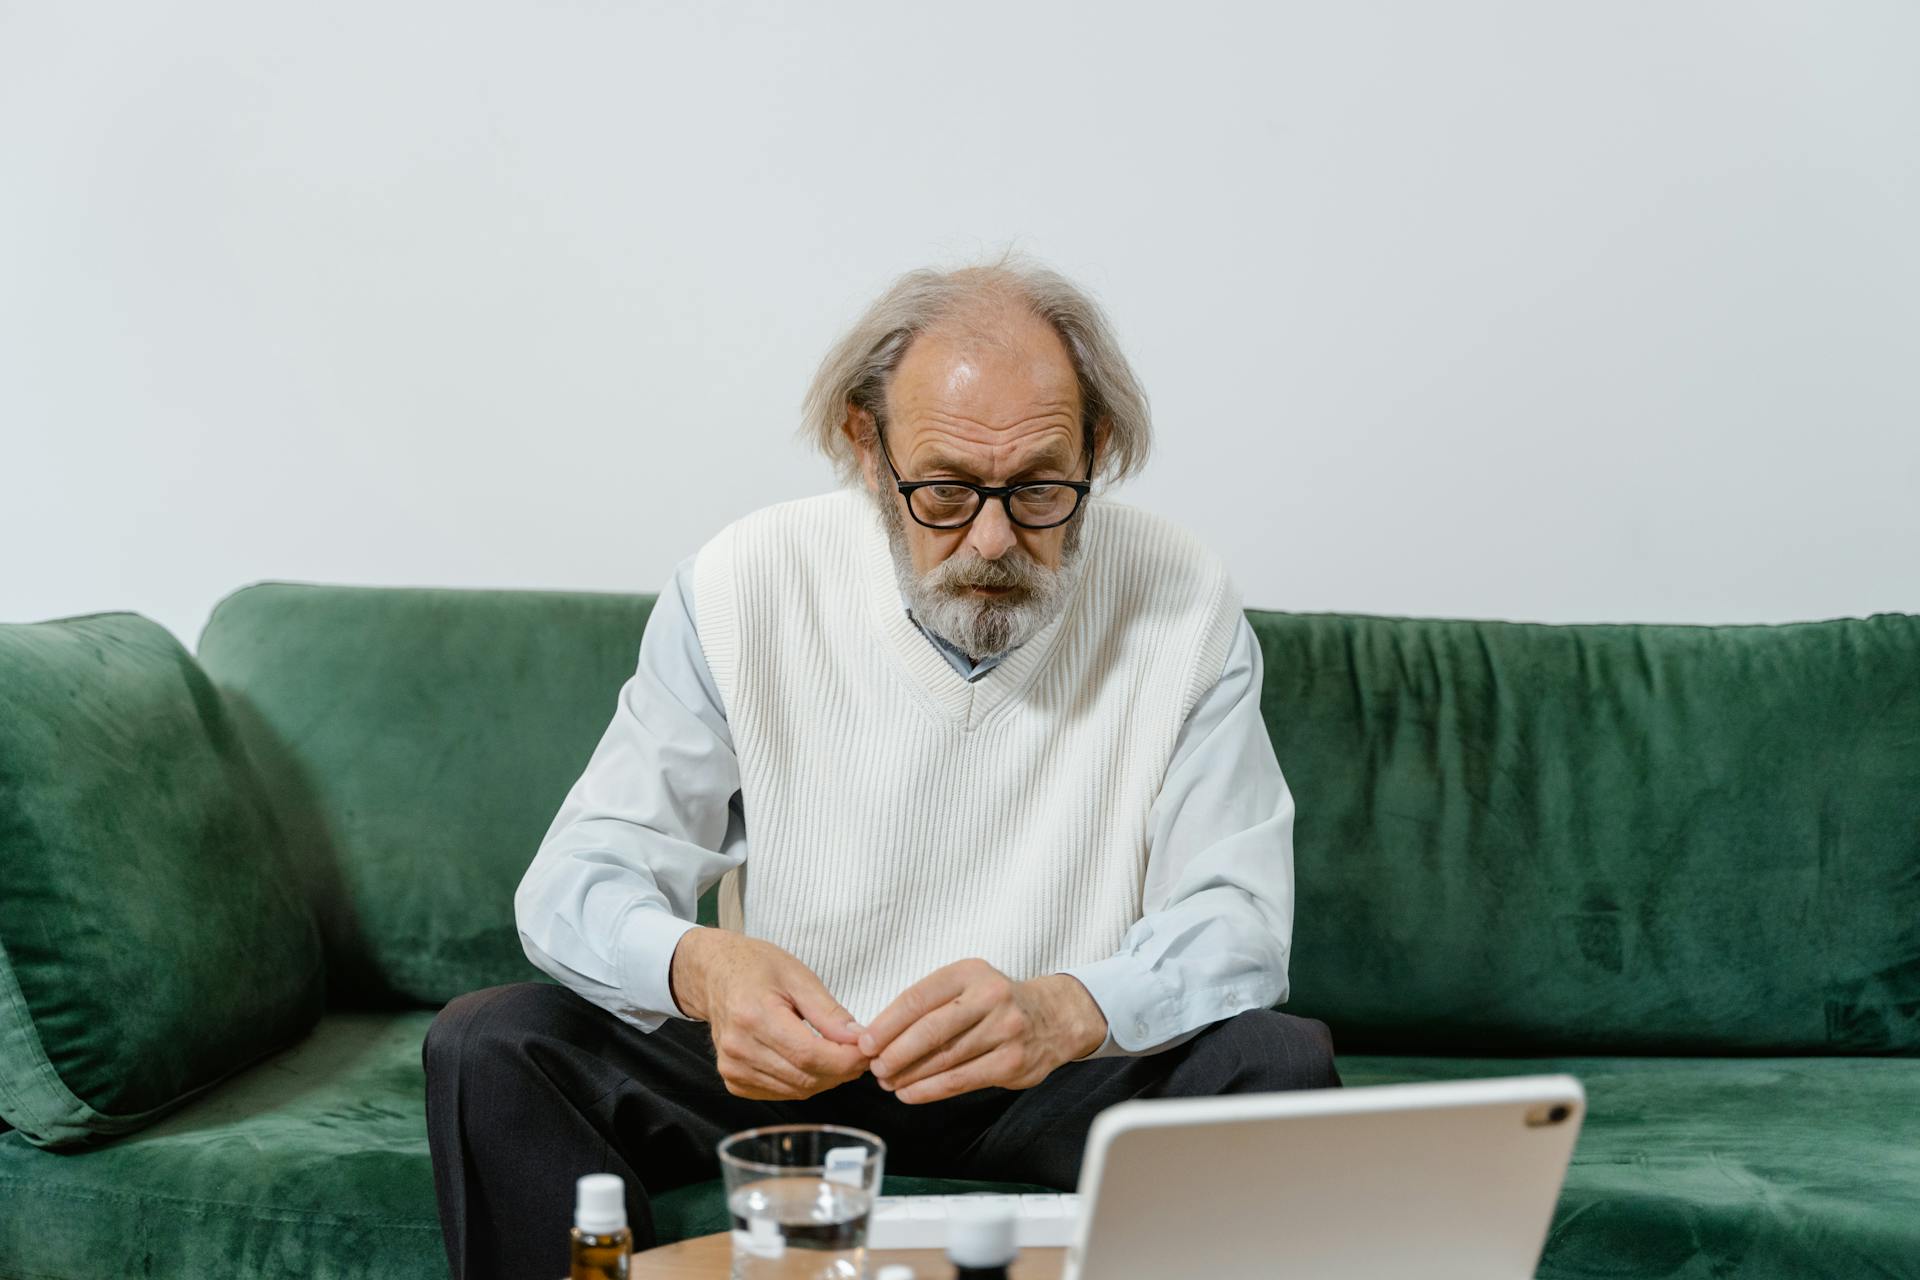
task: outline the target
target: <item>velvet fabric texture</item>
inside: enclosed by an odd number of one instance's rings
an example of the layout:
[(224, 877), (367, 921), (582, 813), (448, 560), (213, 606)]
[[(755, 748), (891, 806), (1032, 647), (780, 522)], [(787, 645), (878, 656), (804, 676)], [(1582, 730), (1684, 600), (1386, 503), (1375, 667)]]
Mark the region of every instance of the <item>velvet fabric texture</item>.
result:
[[(113, 1275), (242, 1277), (257, 1280), (420, 1280), (447, 1275), (426, 1137), (421, 1047), (432, 1012), (330, 1013), (307, 1039), (138, 1135), (101, 1148), (56, 1157), (32, 1148), (16, 1134), (0, 1135), (0, 1276), (12, 1280)], [(725, 1228), (724, 1196), (716, 1182), (663, 1192), (654, 1200), (662, 1242)], [(889, 1177), (887, 1194), (954, 1192), (986, 1188), (988, 1183)]]
[(199, 640), (199, 657), (230, 704), (282, 817), (305, 889), (322, 924), (333, 1007), (435, 1007), (470, 989), (542, 977), (525, 959), (512, 915), (515, 886), (613, 714), (619, 689), (637, 666), (638, 644), (655, 597), (588, 593), (356, 588), (267, 583), (239, 590), (219, 602)]
[(1864, 1057), (1686, 1058), (1576, 1057), (1546, 1059), (1342, 1056), (1339, 1067), (1348, 1086), (1566, 1072), (1583, 1081), (1589, 1108), (1536, 1274), (1544, 1280), (1596, 1280), (1601, 1277), (1661, 1277), (1665, 1280), (1786, 1280), (1794, 1276), (1920, 1278), (1920, 1060)]
[[(76, 1154), (49, 1154), (8, 1133), (0, 1143), (0, 1277), (65, 1277), (111, 1273), (326, 1280), (406, 1280), (445, 1275), (425, 1134), (420, 1047), (432, 1013), (330, 1013), (310, 1037), (136, 1136)], [(1488, 1059), (1352, 1056), (1340, 1060), (1347, 1086), (1566, 1071), (1585, 1082), (1590, 1106), (1537, 1274), (1549, 1280), (1655, 1275), (1680, 1280), (1783, 1280), (1810, 1275), (1920, 1277), (1920, 1061), (1894, 1058), (1622, 1058)], [(725, 1229), (721, 1184), (707, 1182), (665, 1192), (655, 1200), (663, 1241)], [(989, 1185), (888, 1179), (889, 1194), (983, 1188)]]
[(245, 1065), (298, 1039), (319, 1016), (323, 977), (318, 937), (307, 903), (288, 875), (276, 823), (217, 695), (193, 659), (164, 628), (134, 614), (111, 613), (41, 623), (0, 625), (0, 1116), (19, 1131), (6, 1140), (55, 1145), (134, 1130)]
[(1900, 615), (1783, 626), (1563, 626), (1254, 613), (1265, 659), (1263, 711), (1296, 800), (1296, 909), (1290, 1011), (1327, 1020), (1340, 1048), (1442, 1053), (1912, 1053), (1920, 1050), (1920, 617)]
[[(1265, 721), (1298, 803), (1291, 1011), (1329, 1022), (1347, 1085), (1569, 1071), (1585, 1083), (1590, 1107), (1538, 1273), (1543, 1277), (1920, 1276), (1920, 617), (1892, 616), (1778, 627), (1542, 626), (1251, 612), (1265, 657)], [(299, 858), (298, 881), (322, 915), (335, 1006), (314, 1034), (131, 1137), (69, 1154), (36, 1150), (22, 1133), (0, 1133), (0, 1280), (64, 1280), (111, 1270), (216, 1276), (412, 1277), (444, 1275), (423, 1122), (420, 1043), (435, 1007), (461, 991), (534, 976), (513, 931), (511, 893), (630, 676), (652, 597), (264, 585), (234, 593), (215, 612), (200, 647)], [(724, 1226), (718, 1185), (701, 1183), (657, 1197), (663, 1239)], [(159, 779), (178, 766), (164, 742), (116, 767)], [(60, 733), (85, 732), (100, 713), (80, 694)], [(11, 836), (0, 931), (15, 895)], [(116, 1006), (114, 1029), (145, 1015)]]

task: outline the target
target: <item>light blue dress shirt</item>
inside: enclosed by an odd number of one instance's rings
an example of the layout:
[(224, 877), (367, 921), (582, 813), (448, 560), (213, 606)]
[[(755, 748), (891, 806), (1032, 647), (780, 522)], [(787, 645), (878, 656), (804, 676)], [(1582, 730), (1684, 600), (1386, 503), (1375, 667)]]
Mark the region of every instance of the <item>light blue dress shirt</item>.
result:
[[(620, 691), (612, 721), (552, 823), (515, 895), (516, 920), (525, 952), (536, 966), (591, 1001), (649, 1032), (681, 1012), (671, 997), (669, 970), (674, 948), (692, 924), (700, 894), (749, 855), (737, 760), (723, 705), (697, 636), (690, 555), (660, 595), (640, 643), (637, 669)], [(1263, 655), (1243, 617), (1218, 680), (1188, 715), (1150, 814), (1142, 914), (1111, 957), (1064, 970), (1084, 984), (1108, 1021), (1105, 1043), (1089, 1057), (1147, 1054), (1181, 1043), (1216, 1021), (1248, 1009), (1270, 1007), (1285, 999), (1293, 913), (1293, 804), (1259, 709)], [(986, 676), (1005, 654), (975, 660), (922, 627), (922, 634), (970, 681)]]

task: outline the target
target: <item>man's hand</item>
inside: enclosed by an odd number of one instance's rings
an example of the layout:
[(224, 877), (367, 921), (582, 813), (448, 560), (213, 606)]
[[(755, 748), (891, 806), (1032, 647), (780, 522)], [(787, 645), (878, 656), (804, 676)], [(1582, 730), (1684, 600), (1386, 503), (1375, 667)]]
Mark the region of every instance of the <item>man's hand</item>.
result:
[(769, 1101), (806, 1098), (857, 1077), (867, 1070), (869, 1057), (855, 1045), (863, 1030), (809, 969), (789, 953), (769, 943), (715, 928), (695, 928), (683, 934), (670, 961), (669, 982), (672, 996), (684, 1014), (710, 1024), (719, 1073), (730, 1094)]
[(879, 1083), (905, 1103), (931, 1102), (983, 1087), (1028, 1088), (1038, 1083), (1060, 1065), (1092, 1053), (1106, 1039), (1106, 1021), (1094, 999), (1076, 979), (1062, 973), (1016, 983), (982, 959), (966, 959), (940, 968), (899, 995), (857, 1040), (857, 1049), (873, 1059), (871, 1068)]

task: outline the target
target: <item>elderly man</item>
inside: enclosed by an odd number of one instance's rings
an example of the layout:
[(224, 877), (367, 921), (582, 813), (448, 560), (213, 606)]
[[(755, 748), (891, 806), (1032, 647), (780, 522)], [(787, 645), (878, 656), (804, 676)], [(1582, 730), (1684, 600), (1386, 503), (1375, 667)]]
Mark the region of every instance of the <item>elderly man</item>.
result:
[[(637, 1241), (653, 1239), (648, 1194), (717, 1175), (715, 1144), (725, 1133), (770, 1122), (821, 1121), (863, 1126), (888, 1140), (888, 1171), (1073, 1186), (1092, 1116), (1123, 1098), (1338, 1085), (1326, 1026), (1271, 1009), (1285, 997), (1292, 916), (1292, 803), (1260, 716), (1261, 656), (1228, 573), (1195, 539), (1164, 520), (1090, 492), (1141, 467), (1150, 442), (1146, 400), (1095, 304), (1057, 274), (1012, 258), (950, 273), (911, 272), (879, 300), (825, 360), (808, 400), (806, 429), (849, 487), (766, 508), (731, 523), (680, 565), (658, 602), (604, 738), (550, 828), (514, 899), (526, 954), (561, 984), (525, 983), (464, 995), (439, 1015), (425, 1044), (429, 1127), (446, 1245), (456, 1277), (560, 1274), (574, 1178), (601, 1170), (624, 1176)], [(723, 929), (693, 924), (697, 898), (723, 876)]]

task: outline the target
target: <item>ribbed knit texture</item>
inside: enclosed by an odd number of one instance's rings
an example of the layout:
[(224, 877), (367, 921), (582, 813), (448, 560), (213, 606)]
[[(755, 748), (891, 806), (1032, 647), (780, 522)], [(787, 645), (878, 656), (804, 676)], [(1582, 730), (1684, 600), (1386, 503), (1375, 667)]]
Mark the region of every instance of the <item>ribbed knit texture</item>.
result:
[(1107, 957), (1141, 914), (1150, 812), (1185, 717), (1219, 677), (1241, 610), (1240, 595), (1219, 560), (1180, 528), (1140, 510), (1092, 496), (1083, 510), (1085, 570), (1060, 616), (971, 685), (920, 635), (902, 609), (885, 529), (867, 494), (846, 490), (762, 508), (726, 527), (700, 550), (694, 571), (698, 635), (723, 699), (740, 766), (749, 855), (738, 882), (744, 932), (780, 945), (809, 966), (857, 1019), (868, 1021), (908, 985), (952, 960), (978, 955), (1018, 980)]

